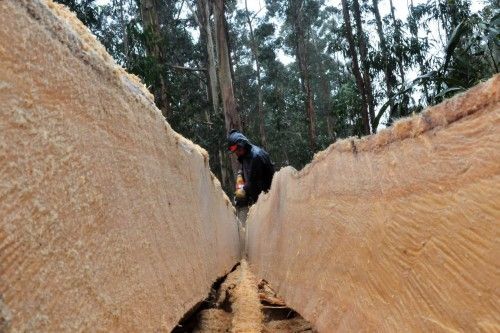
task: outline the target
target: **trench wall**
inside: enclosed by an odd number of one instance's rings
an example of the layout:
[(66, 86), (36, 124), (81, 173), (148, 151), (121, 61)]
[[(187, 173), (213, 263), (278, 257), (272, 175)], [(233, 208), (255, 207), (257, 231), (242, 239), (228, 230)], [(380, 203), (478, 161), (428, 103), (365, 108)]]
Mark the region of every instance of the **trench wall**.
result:
[(72, 15), (49, 1), (19, 0), (1, 0), (0, 5), (0, 179), (0, 331), (56, 332), (61, 331), (170, 331), (185, 312), (206, 297), (214, 280), (228, 272), (239, 259), (238, 237), (233, 208), (209, 169), (207, 152), (173, 132), (153, 103), (153, 98), (137, 80), (117, 67), (91, 34)]
[(251, 210), (247, 225), (249, 229), (249, 262), (256, 275), (269, 281), (288, 305), (299, 312), (322, 332), (499, 332), (500, 325), (500, 74), (489, 81), (426, 111), (422, 115), (403, 120), (376, 135), (359, 140), (353, 139), (339, 141), (317, 155), (311, 164), (300, 171), (289, 168), (282, 169), (275, 177), (270, 191)]

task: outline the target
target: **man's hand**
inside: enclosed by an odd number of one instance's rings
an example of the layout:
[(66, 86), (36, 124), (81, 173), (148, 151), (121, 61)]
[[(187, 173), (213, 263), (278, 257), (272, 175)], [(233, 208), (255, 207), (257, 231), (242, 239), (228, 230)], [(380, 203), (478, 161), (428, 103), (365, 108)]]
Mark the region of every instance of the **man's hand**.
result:
[(242, 200), (246, 198), (246, 193), (244, 189), (240, 189), (236, 190), (234, 194), (235, 194), (235, 198), (238, 200)]

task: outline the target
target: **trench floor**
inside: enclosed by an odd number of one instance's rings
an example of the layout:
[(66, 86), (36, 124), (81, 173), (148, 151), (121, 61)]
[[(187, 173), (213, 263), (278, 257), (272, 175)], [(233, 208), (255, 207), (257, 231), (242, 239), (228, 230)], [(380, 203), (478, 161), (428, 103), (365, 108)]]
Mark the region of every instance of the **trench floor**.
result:
[(184, 318), (171, 333), (179, 333), (232, 332), (251, 333), (255, 332), (272, 333), (311, 333), (316, 332), (310, 323), (303, 318), (283, 302), (265, 280), (258, 281), (250, 270), (246, 261), (242, 260), (231, 273), (215, 282), (209, 295), (195, 310)]

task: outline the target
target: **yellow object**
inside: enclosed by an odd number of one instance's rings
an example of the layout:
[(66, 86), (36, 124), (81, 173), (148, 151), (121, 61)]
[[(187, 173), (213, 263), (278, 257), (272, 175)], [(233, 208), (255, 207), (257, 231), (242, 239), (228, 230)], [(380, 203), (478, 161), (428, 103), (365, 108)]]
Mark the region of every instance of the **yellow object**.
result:
[(246, 193), (244, 189), (242, 188), (235, 190), (235, 198), (238, 199), (245, 199), (246, 195)]
[(236, 190), (243, 189), (245, 182), (243, 178), (242, 173), (243, 172), (239, 171), (236, 180)]

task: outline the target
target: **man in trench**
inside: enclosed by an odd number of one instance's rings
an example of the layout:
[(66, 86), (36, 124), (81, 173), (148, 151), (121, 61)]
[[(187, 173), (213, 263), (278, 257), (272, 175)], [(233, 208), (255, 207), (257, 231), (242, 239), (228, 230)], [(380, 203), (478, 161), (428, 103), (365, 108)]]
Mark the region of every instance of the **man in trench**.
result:
[(240, 173), (243, 183), (235, 190), (235, 202), (240, 220), (245, 225), (248, 207), (257, 201), (258, 197), (263, 191), (267, 192), (271, 186), (272, 179), (274, 174), (274, 166), (270, 159), (269, 154), (262, 148), (252, 144), (242, 133), (236, 130), (231, 130), (228, 136), (228, 150), (236, 155), (242, 167)]

